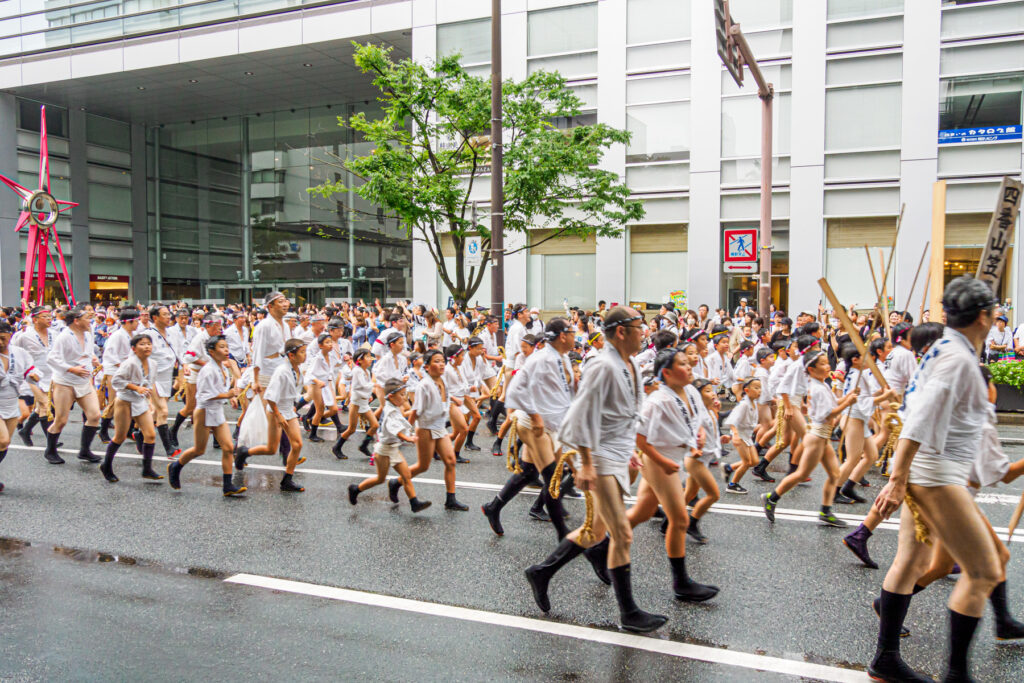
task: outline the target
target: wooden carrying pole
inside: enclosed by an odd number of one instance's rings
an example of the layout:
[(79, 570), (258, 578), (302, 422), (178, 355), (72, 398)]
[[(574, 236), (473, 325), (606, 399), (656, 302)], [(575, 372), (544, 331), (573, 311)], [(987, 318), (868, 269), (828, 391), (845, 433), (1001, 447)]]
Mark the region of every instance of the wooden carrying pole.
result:
[(849, 317), (825, 278), (821, 278), (817, 282), (828, 299), (841, 323), (861, 355), (862, 362), (866, 362), (873, 375), (883, 389), (889, 388), (884, 376), (875, 363), (857, 329)]
[(871, 257), (868, 245), (864, 244), (864, 248), (869, 268), (876, 298), (876, 302), (880, 300), (881, 296), (876, 274), (873, 265), (872, 257)]
[(897, 245), (900, 230), (906, 206), (905, 202), (901, 207), (897, 220), (896, 228), (890, 253), (885, 268), (883, 280), (883, 283), (887, 282), (891, 269)]
[(942, 322), (942, 310), (941, 301), (944, 288), (944, 278), (946, 191), (946, 180), (941, 180), (934, 183), (933, 190), (931, 252), (928, 286), (930, 290), (930, 296), (928, 307), (932, 313), (933, 322)]
[[(923, 314), (928, 297), (929, 289), (930, 285), (931, 265), (930, 266), (924, 282), (924, 290), (923, 292), (917, 320), (919, 325), (923, 320)], [(933, 322), (941, 322), (941, 317), (940, 315), (940, 319)]]
[[(921, 268), (928, 253), (930, 242), (927, 242), (925, 246), (914, 277), (912, 283), (904, 308), (905, 311), (909, 311), (909, 307), (912, 301), (914, 292), (916, 288), (916, 283), (920, 274)], [(918, 323), (920, 324), (920, 319), (918, 319)]]
[[(879, 298), (880, 307), (883, 317), (883, 324), (886, 331), (886, 338), (891, 337), (891, 324), (889, 320), (888, 300), (887, 287), (887, 283), (885, 279), (883, 279), (881, 287), (881, 294)], [(880, 269), (884, 259), (883, 251), (879, 249), (879, 253)]]

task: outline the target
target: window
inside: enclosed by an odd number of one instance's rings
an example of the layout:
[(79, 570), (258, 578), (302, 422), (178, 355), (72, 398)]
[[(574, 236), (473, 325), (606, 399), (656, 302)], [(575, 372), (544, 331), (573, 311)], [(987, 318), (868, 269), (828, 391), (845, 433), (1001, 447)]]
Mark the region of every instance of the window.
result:
[[(689, 185), (689, 167), (690, 129), (690, 78), (688, 74), (676, 72), (659, 76), (628, 79), (626, 86), (626, 127), (632, 136), (626, 151), (627, 168), (626, 173), (627, 184), (633, 191), (650, 191), (680, 189)], [(656, 163), (673, 161), (685, 163)], [(639, 163), (651, 165), (635, 166)]]
[(899, 13), (903, 11), (904, 0), (828, 0), (827, 7), (827, 20), (839, 20), (867, 16), (873, 16), (885, 14)]
[(669, 103), (627, 107), (627, 129), (632, 135), (627, 151), (626, 162), (679, 160), (689, 158), (689, 102)]
[[(38, 133), (41, 129), (41, 107), (39, 103), (26, 100), (18, 100), (19, 116), (18, 127), (24, 130)], [(46, 106), (46, 124), (48, 135), (64, 138), (68, 138), (67, 121), (67, 110), (53, 106)]]
[[(722, 98), (722, 143), (721, 154), (723, 158), (748, 157), (756, 157), (760, 154), (761, 136), (761, 103), (759, 97), (751, 96)], [(773, 106), (773, 155), (788, 155), (790, 151), (790, 93), (777, 93)]]
[(1024, 31), (1024, 2), (1001, 3), (990, 6), (974, 2), (949, 5), (950, 9), (942, 13), (941, 35), (942, 39), (961, 39), (970, 37), (1004, 35)]
[(125, 123), (111, 119), (92, 115), (86, 115), (86, 138), (88, 143), (125, 151), (131, 151), (131, 139), (130, 126)]
[(688, 270), (687, 255), (687, 226), (678, 224), (652, 224), (630, 226), (629, 283), (628, 298), (632, 301), (644, 301), (650, 303), (659, 303), (669, 300), (670, 292), (686, 290)]
[(538, 70), (557, 71), (568, 79), (597, 75), (597, 4), (585, 4), (528, 13), (528, 69), (530, 73)]
[(762, 0), (730, 0), (729, 9), (733, 21), (741, 24), (744, 34), (756, 30), (791, 24), (793, 15), (792, 0), (776, 0), (772, 2), (766, 2)]
[(444, 57), (457, 53), (461, 53), (463, 66), (475, 66), (489, 64), (491, 59), (491, 23), (489, 18), (481, 19), (450, 24), (440, 25), (437, 28), (436, 50), (438, 58)]
[(901, 87), (895, 84), (829, 89), (826, 94), (825, 140), (825, 151), (847, 150), (899, 146), (901, 141)]
[(627, 7), (627, 44), (632, 45), (677, 40), (690, 37), (691, 30), (690, 21), (690, 2), (686, 0), (629, 0)]
[(939, 132), (957, 129), (1020, 126), (1022, 107), (1022, 78), (1018, 76), (992, 77), (979, 77), (943, 78), (940, 83)]

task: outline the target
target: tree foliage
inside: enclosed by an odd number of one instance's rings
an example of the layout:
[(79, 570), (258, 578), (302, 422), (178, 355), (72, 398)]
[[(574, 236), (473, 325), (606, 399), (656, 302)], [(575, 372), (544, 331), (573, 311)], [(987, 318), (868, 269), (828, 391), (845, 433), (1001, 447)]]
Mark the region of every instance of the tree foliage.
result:
[[(465, 303), (480, 287), (489, 262), (485, 257), (480, 267), (466, 267), (464, 251), (467, 236), (480, 235), (483, 255), (491, 253), (490, 229), (486, 224), (473, 224), (471, 199), (476, 183), (488, 182), (490, 158), (490, 80), (469, 75), (455, 55), (428, 66), (410, 60), (392, 61), (390, 49), (369, 44), (356, 46), (355, 63), (379, 88), (383, 115), (370, 121), (363, 112), (338, 121), (375, 145), (371, 153), (342, 160), (343, 166), (361, 181), (352, 188), (361, 197), (380, 206), (404, 225), (411, 239), (425, 242), (437, 266), (441, 278), (456, 300)], [(597, 167), (608, 147), (629, 142), (629, 133), (601, 123), (562, 128), (558, 125), (579, 116), (582, 102), (558, 73), (534, 72), (521, 81), (507, 80), (502, 84), (504, 139), (503, 162), (505, 195), (504, 218), (505, 234), (539, 228), (552, 230), (548, 238), (574, 235), (582, 239), (592, 235), (607, 237), (620, 235), (623, 225), (643, 217), (641, 202), (629, 200), (629, 191), (616, 174)], [(311, 188), (310, 192), (326, 198), (347, 190), (344, 180)], [(442, 254), (443, 234), (449, 233), (455, 253), (454, 268), (448, 266)]]

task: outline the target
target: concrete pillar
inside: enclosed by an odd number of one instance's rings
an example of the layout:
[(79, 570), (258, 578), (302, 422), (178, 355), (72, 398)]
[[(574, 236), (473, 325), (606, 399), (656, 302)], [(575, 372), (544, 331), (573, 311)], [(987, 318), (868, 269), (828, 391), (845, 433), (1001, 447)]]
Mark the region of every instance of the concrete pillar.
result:
[(68, 109), (69, 126), (69, 142), (71, 199), (80, 204), (71, 211), (71, 233), (72, 269), (70, 275), (76, 301), (88, 302), (90, 296), (89, 281), (89, 217), (88, 172), (86, 136), (86, 113), (76, 108)]
[(824, 181), (825, 41), (826, 27), (826, 5), (816, 0), (796, 0), (793, 15), (793, 32), (791, 141), (790, 219), (789, 234), (800, 238), (789, 240), (789, 284), (788, 311), (815, 310), (823, 295), (816, 281), (824, 274), (825, 230), (823, 213)]
[[(5, 186), (0, 188), (0, 303), (4, 306), (19, 306), (21, 298), (20, 289), (22, 261), (20, 233), (15, 233), (13, 229), (20, 214), (21, 198)], [(0, 93), (0, 168), (5, 175), (13, 180), (17, 180), (17, 123), (16, 98), (11, 94)]]
[(129, 294), (130, 300), (150, 301), (149, 272), (149, 244), (147, 198), (146, 129), (139, 124), (131, 124), (131, 204), (132, 234), (132, 270)]

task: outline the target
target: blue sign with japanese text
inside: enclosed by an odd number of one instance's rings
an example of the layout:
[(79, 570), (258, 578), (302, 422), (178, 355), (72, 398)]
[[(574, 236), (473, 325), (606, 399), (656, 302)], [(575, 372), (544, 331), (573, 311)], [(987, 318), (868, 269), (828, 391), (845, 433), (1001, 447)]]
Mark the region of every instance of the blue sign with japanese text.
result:
[(938, 144), (944, 144), (974, 142), (985, 142), (1007, 140), (1020, 140), (1022, 136), (1022, 125), (1017, 125), (941, 130), (938, 135)]

